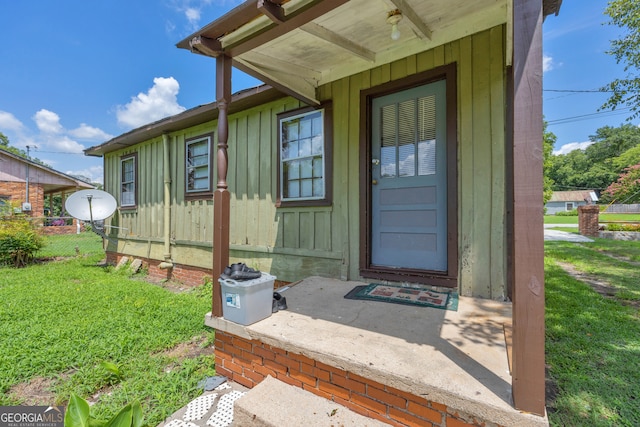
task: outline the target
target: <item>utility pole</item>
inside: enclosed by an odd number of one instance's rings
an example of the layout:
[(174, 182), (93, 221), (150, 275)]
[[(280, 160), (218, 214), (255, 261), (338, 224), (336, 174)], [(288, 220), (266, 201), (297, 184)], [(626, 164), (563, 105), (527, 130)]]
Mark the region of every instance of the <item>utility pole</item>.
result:
[[(25, 202), (29, 204), (29, 162), (27, 162), (26, 165), (26, 198)], [(37, 149), (37, 146), (33, 145), (28, 145), (26, 146), (27, 152), (27, 160), (29, 161), (31, 160), (30, 153), (30, 149), (32, 148)]]

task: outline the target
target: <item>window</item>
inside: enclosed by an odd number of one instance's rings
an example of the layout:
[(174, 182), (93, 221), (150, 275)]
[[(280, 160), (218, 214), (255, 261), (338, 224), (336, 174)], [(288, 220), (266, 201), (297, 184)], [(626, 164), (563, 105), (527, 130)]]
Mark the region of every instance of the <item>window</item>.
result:
[(566, 211), (572, 211), (574, 208), (574, 203), (572, 202), (566, 202)]
[(202, 193), (210, 194), (212, 186), (211, 181), (212, 169), (211, 164), (211, 143), (212, 137), (209, 135), (186, 141), (186, 152), (185, 157), (186, 161), (185, 174), (186, 191), (187, 195), (199, 195)]
[(326, 104), (319, 109), (308, 108), (281, 114), (278, 118), (279, 139), (278, 206), (308, 206), (329, 205), (331, 201), (331, 142), (330, 105)]
[(0, 216), (7, 215), (11, 214), (11, 211), (10, 196), (4, 195), (0, 195)]
[(137, 202), (137, 157), (136, 153), (131, 155), (123, 156), (121, 159), (121, 182), (120, 203), (121, 207), (128, 208), (132, 208), (136, 206)]

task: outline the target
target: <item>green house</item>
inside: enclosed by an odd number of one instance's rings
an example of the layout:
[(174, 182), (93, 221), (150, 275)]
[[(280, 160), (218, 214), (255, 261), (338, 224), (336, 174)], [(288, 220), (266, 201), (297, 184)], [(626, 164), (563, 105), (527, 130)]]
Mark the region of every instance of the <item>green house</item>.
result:
[[(511, 368), (512, 399), (505, 406), (528, 413), (525, 424), (544, 424), (544, 292), (542, 213), (542, 69), (541, 28), (544, 17), (559, 11), (561, 0), (434, 0), (249, 0), (177, 44), (181, 48), (216, 59), (216, 101), (130, 131), (85, 152), (104, 159), (105, 187), (120, 203), (111, 221), (108, 261), (114, 262), (123, 256), (144, 258), (151, 275), (200, 284), (204, 276), (217, 277), (227, 264), (240, 261), (292, 284), (314, 276), (340, 282), (375, 282), (428, 285), (457, 291), (463, 299), (505, 303), (512, 311), (513, 345)], [(220, 289), (215, 282), (212, 312), (219, 371), (248, 386), (256, 386), (255, 376), (264, 366), (239, 374), (221, 363), (234, 357), (223, 345), (245, 339), (249, 348), (263, 342), (278, 348), (277, 342), (258, 338), (258, 329), (227, 327), (221, 322)], [(494, 420), (474, 404), (460, 419), (471, 425), (487, 421), (502, 425), (525, 425), (506, 409)], [(232, 66), (264, 81), (265, 85), (232, 94)], [(448, 405), (441, 422), (464, 411), (456, 404), (435, 400), (423, 404), (433, 410)], [(397, 409), (389, 402), (385, 409), (360, 408), (371, 417), (401, 422), (389, 415)], [(394, 388), (414, 396), (422, 393), (408, 378)], [(283, 353), (315, 360), (311, 351), (283, 346)], [(403, 413), (416, 416), (404, 403)], [(360, 377), (380, 381), (358, 370)], [(282, 379), (293, 383), (287, 370)]]

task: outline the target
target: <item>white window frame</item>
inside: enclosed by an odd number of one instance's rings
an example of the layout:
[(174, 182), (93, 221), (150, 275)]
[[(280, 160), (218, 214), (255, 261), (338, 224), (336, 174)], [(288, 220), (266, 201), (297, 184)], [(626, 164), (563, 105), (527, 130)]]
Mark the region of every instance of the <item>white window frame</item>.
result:
[[(132, 208), (137, 206), (137, 155), (135, 154), (122, 156), (120, 160), (120, 177), (121, 181), (120, 186), (120, 203), (121, 207)], [(125, 164), (130, 162), (132, 163), (132, 180), (125, 180)], [(133, 192), (133, 202), (127, 199), (125, 203), (125, 195)], [(133, 188), (129, 191), (125, 191), (125, 186)]]
[[(301, 204), (306, 205), (323, 205), (330, 204), (330, 161), (328, 157), (330, 153), (330, 127), (327, 115), (331, 109), (326, 107), (315, 109), (305, 109), (299, 113), (290, 112), (278, 119), (278, 140), (279, 148), (278, 163), (279, 175), (278, 202), (280, 206), (288, 206)], [(290, 138), (285, 131), (285, 127), (293, 122), (302, 122), (306, 118), (320, 115), (315, 119), (311, 118), (311, 129), (307, 137), (297, 135), (297, 138)], [(311, 195), (288, 196), (286, 186), (296, 180), (302, 187), (304, 181), (311, 185)], [(286, 163), (292, 164), (298, 162), (299, 169), (296, 177), (288, 177)], [(310, 176), (302, 177), (302, 161), (311, 162)], [(316, 180), (321, 181), (321, 190), (314, 195), (313, 185)], [(305, 152), (302, 154), (298, 144), (307, 139)], [(314, 124), (322, 126), (320, 133), (315, 132)], [(288, 154), (287, 149), (299, 150), (297, 154)], [(313, 140), (319, 137), (321, 142)], [(319, 159), (320, 165), (314, 164)], [(321, 151), (316, 151), (319, 145)]]
[[(198, 195), (204, 193), (211, 194), (212, 188), (212, 173), (213, 169), (212, 165), (211, 144), (212, 139), (211, 134), (190, 139), (185, 141), (185, 190), (188, 195)], [(206, 160), (206, 164), (191, 165), (190, 162), (191, 159), (189, 150), (190, 146), (203, 143), (203, 142), (207, 145)], [(190, 180), (190, 174), (196, 169), (202, 169), (206, 168), (206, 174), (207, 188), (189, 188)], [(204, 155), (198, 157), (204, 157)]]

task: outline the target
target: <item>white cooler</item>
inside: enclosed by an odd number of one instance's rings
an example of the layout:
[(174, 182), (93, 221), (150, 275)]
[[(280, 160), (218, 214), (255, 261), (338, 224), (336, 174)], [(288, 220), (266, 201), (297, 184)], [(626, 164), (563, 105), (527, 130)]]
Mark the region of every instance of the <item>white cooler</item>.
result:
[(243, 281), (238, 281), (230, 279), (218, 279), (221, 286), (223, 313), (223, 317), (226, 319), (242, 325), (249, 325), (269, 317), (272, 313), (272, 308), (274, 284), (276, 277), (263, 272), (260, 278)]

